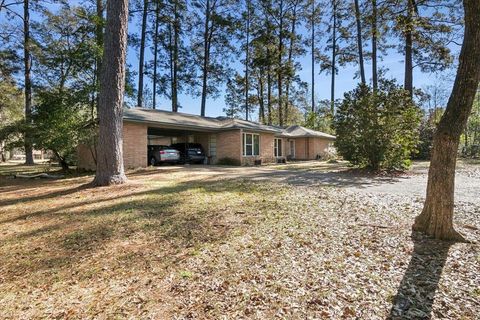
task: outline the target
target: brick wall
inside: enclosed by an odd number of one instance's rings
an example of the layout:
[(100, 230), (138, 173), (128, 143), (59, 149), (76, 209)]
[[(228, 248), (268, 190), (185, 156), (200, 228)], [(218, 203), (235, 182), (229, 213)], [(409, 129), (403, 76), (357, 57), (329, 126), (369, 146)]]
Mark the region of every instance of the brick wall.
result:
[(217, 160), (221, 159), (226, 157), (235, 159), (241, 162), (242, 146), (242, 141), (241, 130), (233, 130), (231, 131), (219, 132), (217, 135)]
[(317, 158), (317, 155), (320, 155), (327, 150), (328, 146), (331, 141), (326, 139), (319, 138), (315, 138), (309, 137), (311, 138), (296, 138), (295, 147), (295, 159), (300, 160), (313, 160)]
[(147, 125), (128, 122), (124, 122), (123, 131), (123, 151), (124, 165), (126, 169), (138, 168), (147, 166)]
[(308, 138), (296, 138), (295, 141), (295, 159), (300, 160), (305, 160), (309, 159), (308, 150), (309, 152), (309, 147)]
[[(143, 167), (147, 167), (147, 145), (148, 141), (147, 136), (147, 125), (132, 123), (128, 122), (124, 122), (123, 127), (123, 156), (125, 169), (129, 169)], [(89, 147), (85, 145), (81, 144), (77, 147), (78, 167), (79, 168), (90, 170), (95, 170), (96, 166)]]
[(328, 148), (328, 146), (330, 142), (330, 140), (328, 140), (320, 138), (311, 138), (309, 139), (310, 147), (310, 159), (317, 159), (317, 158), (322, 156), (322, 155)]

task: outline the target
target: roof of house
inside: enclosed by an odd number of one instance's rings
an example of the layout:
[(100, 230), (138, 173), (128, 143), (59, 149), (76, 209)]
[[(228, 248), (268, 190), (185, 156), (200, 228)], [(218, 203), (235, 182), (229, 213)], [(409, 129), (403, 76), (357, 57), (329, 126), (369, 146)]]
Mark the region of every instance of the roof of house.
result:
[(293, 125), (288, 127), (284, 130), (284, 135), (290, 137), (294, 137), (298, 138), (303, 137), (318, 137), (335, 140), (335, 136), (318, 131), (303, 127), (304, 126), (297, 125)]
[(204, 117), (183, 113), (160, 110), (141, 108), (134, 108), (132, 109), (125, 109), (123, 115), (124, 120), (138, 122), (143, 122), (153, 124), (160, 124), (178, 127), (185, 127), (201, 129), (221, 129), (223, 122), (218, 119), (210, 117)]
[(237, 129), (243, 129), (260, 132), (271, 132), (282, 136), (291, 137), (320, 137), (324, 138), (335, 139), (335, 137), (327, 134), (309, 129), (299, 126), (291, 126), (285, 129), (278, 127), (266, 125), (250, 121), (221, 117), (206, 117), (178, 112), (170, 112), (170, 111), (141, 108), (135, 108), (131, 109), (125, 109), (123, 115), (124, 121), (141, 122), (156, 125), (161, 125), (181, 129), (196, 129), (212, 131), (217, 131)]

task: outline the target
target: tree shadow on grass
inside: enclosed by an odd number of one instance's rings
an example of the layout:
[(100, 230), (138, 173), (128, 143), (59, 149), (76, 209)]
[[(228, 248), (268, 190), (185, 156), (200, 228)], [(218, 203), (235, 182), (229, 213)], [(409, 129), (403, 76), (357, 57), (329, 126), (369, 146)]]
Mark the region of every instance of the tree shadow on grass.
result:
[[(85, 183), (72, 188), (64, 189), (59, 190), (54, 192), (46, 192), (41, 194), (28, 197), (20, 197), (12, 199), (0, 200), (0, 206), (15, 205), (21, 203), (44, 200), (70, 195), (83, 190), (88, 189), (93, 187), (91, 183)], [(37, 187), (48, 186), (52, 185), (45, 183), (43, 185), (39, 184)]]
[[(229, 222), (222, 222), (225, 218), (222, 207), (210, 206), (207, 202), (202, 205), (191, 201), (189, 192), (195, 189), (194, 193), (205, 194), (207, 199), (215, 193), (251, 192), (257, 190), (255, 185), (240, 181), (225, 183), (217, 182), (187, 183), (157, 188), (131, 194), (126, 202), (109, 203), (113, 198), (103, 199), (103, 205), (97, 206), (102, 201), (88, 200), (87, 203), (96, 205), (74, 213), (63, 212), (68, 208), (74, 208), (85, 204), (84, 202), (69, 204), (57, 210), (44, 210), (29, 214), (30, 219), (43, 218), (45, 214), (58, 215), (59, 220), (50, 220), (54, 223), (27, 232), (17, 233), (1, 240), (0, 245), (17, 246), (18, 252), (4, 256), (5, 267), (3, 273), (6, 283), (23, 274), (31, 278), (33, 274), (47, 272), (54, 274), (74, 269), (79, 261), (84, 261), (96, 253), (104, 250), (106, 245), (117, 243), (141, 235), (158, 244), (158, 248), (169, 247), (168, 253), (175, 252), (224, 240), (234, 226)], [(156, 255), (169, 260), (169, 255), (162, 250)], [(177, 210), (183, 205), (187, 206), (185, 212)], [(22, 255), (26, 259), (17, 259), (18, 254)]]
[(414, 232), (411, 237), (414, 242), (414, 248), (410, 262), (399, 287), (391, 309), (389, 319), (430, 319), (435, 296), (448, 255), (449, 249), (453, 242), (447, 242), (435, 240), (426, 237), (421, 234)]

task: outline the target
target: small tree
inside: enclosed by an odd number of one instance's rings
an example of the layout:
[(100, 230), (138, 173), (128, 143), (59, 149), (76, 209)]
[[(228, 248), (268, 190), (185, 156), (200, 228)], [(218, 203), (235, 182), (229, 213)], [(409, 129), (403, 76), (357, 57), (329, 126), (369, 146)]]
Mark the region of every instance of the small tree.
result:
[(38, 93), (39, 104), (35, 108), (32, 116), (33, 120), (33, 124), (32, 133), (34, 146), (38, 149), (52, 150), (63, 170), (68, 170), (69, 166), (74, 161), (76, 147), (83, 136), (91, 132), (85, 129), (89, 117), (88, 109), (78, 103), (76, 97), (68, 92), (54, 91), (45, 91)]
[(408, 93), (393, 81), (383, 80), (379, 84), (379, 88), (375, 90), (368, 86), (360, 84), (355, 90), (346, 93), (343, 101), (340, 105), (334, 119), (334, 126), (337, 138), (335, 144), (340, 154), (347, 160), (357, 165), (375, 170), (386, 169), (406, 169), (410, 164), (410, 155), (417, 145), (418, 139), (418, 128), (421, 114), (418, 108), (410, 98)]

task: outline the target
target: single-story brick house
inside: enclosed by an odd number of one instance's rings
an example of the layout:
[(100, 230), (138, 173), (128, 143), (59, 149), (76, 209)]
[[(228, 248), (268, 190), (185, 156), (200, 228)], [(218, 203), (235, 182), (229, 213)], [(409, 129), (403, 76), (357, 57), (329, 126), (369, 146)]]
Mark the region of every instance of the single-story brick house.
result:
[[(141, 108), (124, 110), (123, 121), (123, 146), (124, 164), (126, 168), (133, 168), (144, 167), (148, 165), (147, 152), (147, 145), (169, 145), (173, 143), (182, 142), (201, 143), (208, 157), (208, 164), (214, 164), (224, 158), (231, 158), (243, 165), (251, 165), (257, 163), (271, 163), (287, 160), (305, 160), (316, 159), (322, 156), (332, 144), (335, 139), (334, 136), (297, 125), (284, 128), (266, 125), (244, 120), (221, 117), (203, 117), (189, 114)], [(81, 144), (78, 149), (78, 167), (88, 169), (95, 169), (95, 163), (90, 148)]]

